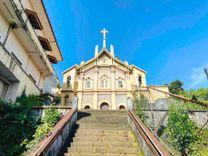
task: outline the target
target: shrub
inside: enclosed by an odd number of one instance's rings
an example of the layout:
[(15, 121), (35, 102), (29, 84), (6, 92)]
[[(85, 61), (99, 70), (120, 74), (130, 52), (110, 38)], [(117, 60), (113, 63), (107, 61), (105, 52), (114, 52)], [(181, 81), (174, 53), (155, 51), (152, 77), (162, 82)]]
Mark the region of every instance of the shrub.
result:
[(41, 123), (31, 116), (32, 106), (37, 105), (42, 105), (41, 97), (39, 96), (32, 95), (28, 96), (25, 95), (25, 91), (24, 91), (21, 96), (17, 98), (16, 102), (7, 102), (0, 100), (0, 151), (0, 155), (6, 155), (10, 156), (14, 155), (18, 155), (23, 152), (26, 148), (25, 147), (25, 143), (21, 143), (25, 140), (31, 140), (37, 125)]
[(192, 152), (193, 150), (191, 144), (195, 142), (199, 139), (196, 135), (195, 132), (196, 126), (193, 121), (190, 120), (188, 113), (181, 107), (183, 106), (174, 106), (172, 105), (170, 109), (169, 117), (168, 119), (168, 123), (165, 131), (168, 136), (168, 138), (169, 140), (176, 149), (181, 152), (182, 155), (187, 155), (187, 154)]
[(61, 114), (57, 111), (58, 110), (52, 107), (50, 107), (45, 110), (45, 115), (42, 120), (42, 124), (38, 126), (38, 127), (35, 132), (33, 136), (35, 138), (26, 146), (28, 150), (32, 149), (36, 145), (45, 137), (45, 135), (49, 133), (60, 118)]
[(146, 121), (145, 120), (147, 117), (143, 111), (143, 109), (147, 107), (148, 102), (146, 98), (142, 95), (141, 94), (140, 98), (138, 97), (136, 97), (134, 101), (136, 114), (142, 121)]

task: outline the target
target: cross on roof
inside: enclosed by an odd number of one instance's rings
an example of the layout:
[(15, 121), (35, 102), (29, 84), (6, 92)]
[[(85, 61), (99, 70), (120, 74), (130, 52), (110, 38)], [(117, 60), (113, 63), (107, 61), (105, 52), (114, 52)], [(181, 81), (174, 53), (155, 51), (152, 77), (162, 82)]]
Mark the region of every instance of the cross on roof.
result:
[(107, 47), (106, 46), (106, 36), (108, 32), (104, 27), (103, 31), (102, 29), (101, 32), (103, 35), (103, 48)]
[(106, 39), (106, 36), (108, 32), (104, 27), (103, 31), (102, 29), (101, 32), (103, 35), (103, 39)]

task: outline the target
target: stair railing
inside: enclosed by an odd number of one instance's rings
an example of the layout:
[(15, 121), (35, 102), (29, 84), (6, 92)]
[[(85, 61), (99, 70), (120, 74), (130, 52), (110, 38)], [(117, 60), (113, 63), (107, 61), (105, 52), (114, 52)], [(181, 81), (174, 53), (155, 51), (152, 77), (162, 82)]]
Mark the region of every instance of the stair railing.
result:
[(35, 150), (30, 153), (30, 155), (35, 156), (57, 156), (60, 151), (63, 145), (65, 144), (66, 140), (70, 134), (69, 134), (72, 129), (72, 125), (76, 122), (77, 118), (77, 109), (72, 109), (68, 111), (54, 127), (50, 133), (40, 142)]
[[(138, 136), (136, 136), (140, 145), (143, 150), (146, 156), (147, 155), (166, 156), (167, 156), (171, 155), (170, 154), (165, 148), (154, 135), (142, 121), (142, 120), (137, 117), (136, 116), (133, 112), (129, 110), (128, 113), (128, 121), (130, 125), (136, 134)], [(145, 144), (147, 145), (144, 145)]]

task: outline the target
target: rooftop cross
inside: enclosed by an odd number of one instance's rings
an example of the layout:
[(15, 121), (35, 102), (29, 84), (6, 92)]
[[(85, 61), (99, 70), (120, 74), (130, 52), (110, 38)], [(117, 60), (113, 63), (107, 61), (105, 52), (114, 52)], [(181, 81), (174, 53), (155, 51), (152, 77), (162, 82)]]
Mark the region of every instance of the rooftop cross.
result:
[(104, 27), (103, 31), (102, 29), (101, 32), (103, 35), (103, 48), (106, 48), (106, 36), (108, 32)]

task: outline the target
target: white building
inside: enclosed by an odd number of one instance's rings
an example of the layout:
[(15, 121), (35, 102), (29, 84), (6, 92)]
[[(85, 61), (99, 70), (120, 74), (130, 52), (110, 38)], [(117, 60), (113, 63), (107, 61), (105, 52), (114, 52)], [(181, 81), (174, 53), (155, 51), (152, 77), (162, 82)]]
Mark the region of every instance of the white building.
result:
[(57, 63), (63, 60), (62, 56), (60, 51), (52, 28), (45, 9), (42, 0), (1, 0), (0, 3), (0, 98), (6, 100), (10, 100), (14, 101), (18, 95), (20, 95), (25, 88), (27, 94), (38, 94), (44, 91), (45, 80), (52, 75), (56, 75), (52, 65), (52, 63)]

